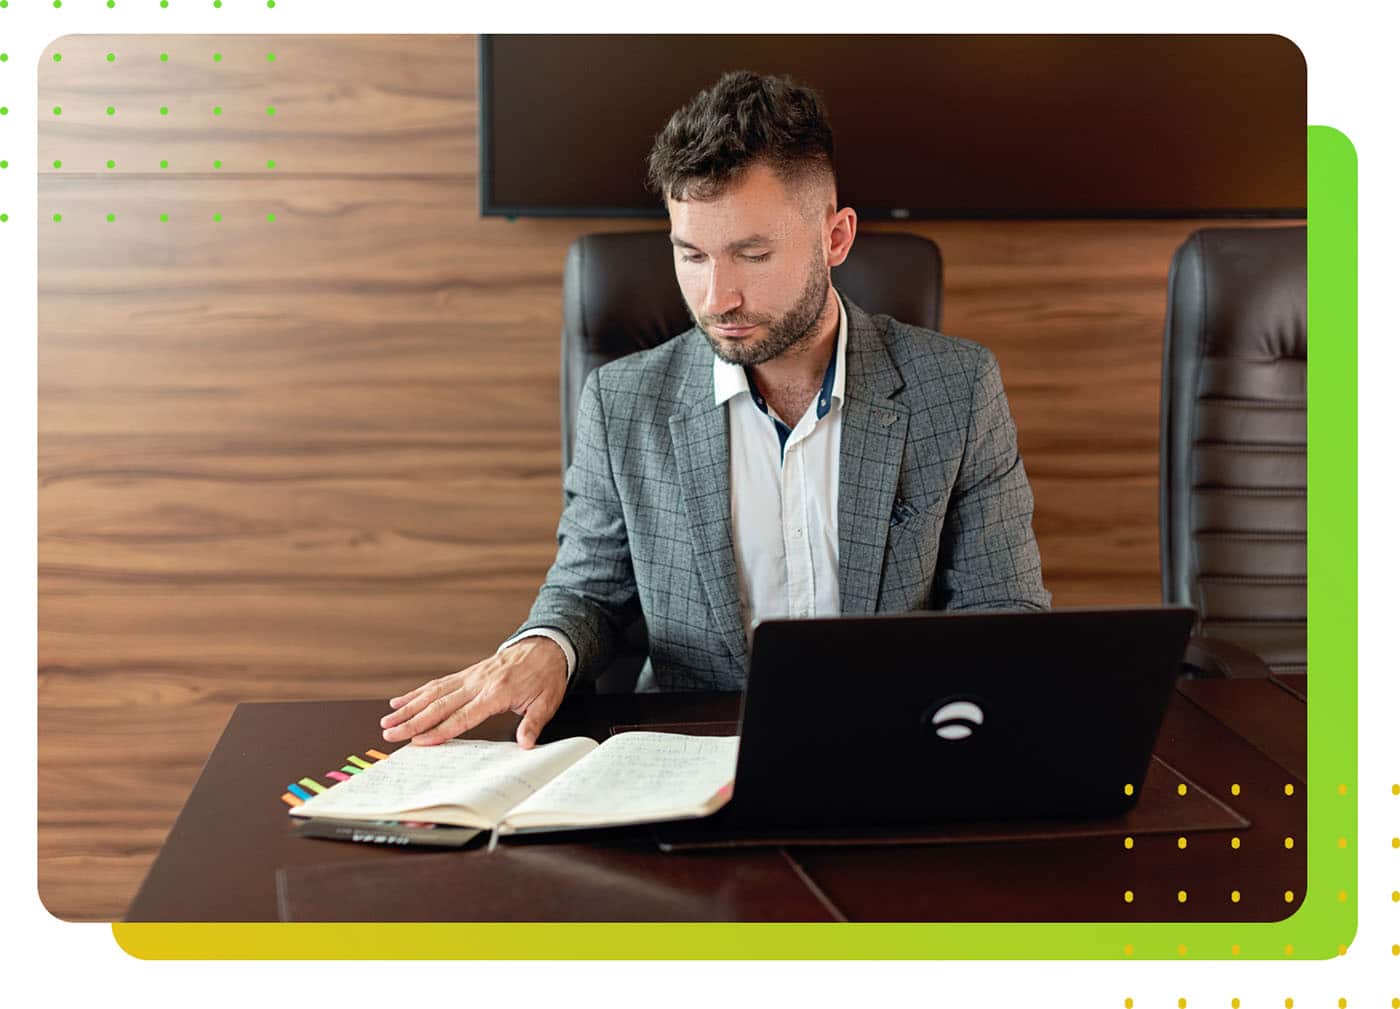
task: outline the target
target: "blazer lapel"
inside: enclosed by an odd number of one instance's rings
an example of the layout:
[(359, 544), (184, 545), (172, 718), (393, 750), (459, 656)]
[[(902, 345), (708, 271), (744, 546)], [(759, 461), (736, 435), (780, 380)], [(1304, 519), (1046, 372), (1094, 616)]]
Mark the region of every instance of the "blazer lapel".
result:
[(714, 405), (712, 351), (694, 329), (680, 338), (692, 340), (693, 351), (682, 398), (686, 406), (668, 419), (694, 550), (695, 560), (708, 603), (730, 652), (739, 659), (747, 657), (747, 642), (739, 603), (737, 570), (732, 538), (727, 404)]
[(841, 405), (841, 440), (837, 514), (839, 588), (842, 613), (871, 615), (876, 610), (886, 544), (909, 423), (908, 407), (890, 397), (904, 385), (879, 330), (865, 312), (843, 297), (847, 313), (848, 336), (845, 397)]

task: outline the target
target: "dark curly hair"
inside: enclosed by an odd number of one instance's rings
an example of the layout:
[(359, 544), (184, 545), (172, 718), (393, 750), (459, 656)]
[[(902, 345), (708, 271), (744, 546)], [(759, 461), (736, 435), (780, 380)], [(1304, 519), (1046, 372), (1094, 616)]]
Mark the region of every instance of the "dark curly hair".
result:
[(821, 98), (813, 89), (796, 84), (789, 76), (762, 76), (751, 71), (730, 71), (675, 112), (656, 138), (648, 159), (648, 188), (665, 200), (709, 199), (721, 194), (744, 170), (757, 163), (768, 164), (785, 183), (807, 179), (834, 180), (832, 133)]

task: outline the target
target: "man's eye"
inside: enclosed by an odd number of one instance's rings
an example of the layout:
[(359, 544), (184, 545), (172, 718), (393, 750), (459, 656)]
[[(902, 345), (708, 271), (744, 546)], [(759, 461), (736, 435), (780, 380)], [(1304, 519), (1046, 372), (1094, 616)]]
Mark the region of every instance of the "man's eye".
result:
[(682, 261), (689, 263), (697, 263), (702, 261), (704, 257), (702, 253), (695, 255), (682, 255)]
[(750, 256), (742, 256), (743, 259), (749, 262), (760, 263), (765, 261), (770, 258), (771, 253), (763, 253), (765, 254)]

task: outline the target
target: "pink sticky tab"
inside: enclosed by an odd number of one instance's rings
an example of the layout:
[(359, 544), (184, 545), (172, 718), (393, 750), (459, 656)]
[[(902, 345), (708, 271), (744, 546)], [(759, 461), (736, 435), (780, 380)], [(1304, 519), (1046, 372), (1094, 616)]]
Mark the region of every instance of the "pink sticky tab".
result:
[(345, 781), (350, 779), (350, 775), (340, 771), (331, 771), (326, 772), (326, 776), (337, 781)]

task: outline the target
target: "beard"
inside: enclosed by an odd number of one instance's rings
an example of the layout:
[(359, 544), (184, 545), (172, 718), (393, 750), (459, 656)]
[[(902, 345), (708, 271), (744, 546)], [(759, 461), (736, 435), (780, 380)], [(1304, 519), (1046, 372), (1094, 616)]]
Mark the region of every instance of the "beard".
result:
[(752, 325), (766, 327), (766, 333), (758, 338), (736, 343), (714, 335), (686, 304), (691, 317), (707, 338), (715, 355), (725, 362), (748, 367), (765, 363), (793, 349), (799, 352), (812, 344), (818, 335), (818, 323), (825, 309), (830, 282), (830, 277), (821, 249), (817, 246), (802, 290), (793, 306), (775, 321), (767, 317), (723, 316), (708, 320), (711, 326), (743, 326)]

